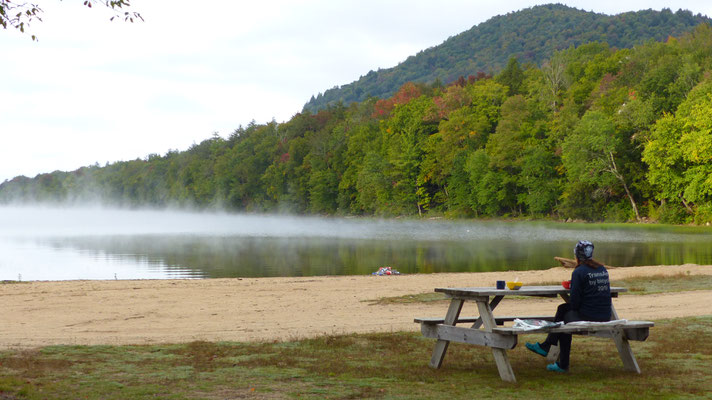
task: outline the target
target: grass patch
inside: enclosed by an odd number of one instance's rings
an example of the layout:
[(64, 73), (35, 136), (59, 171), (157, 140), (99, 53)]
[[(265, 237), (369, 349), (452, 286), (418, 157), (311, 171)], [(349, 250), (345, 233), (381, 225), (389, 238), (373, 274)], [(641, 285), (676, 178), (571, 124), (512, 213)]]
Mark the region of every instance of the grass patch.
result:
[(363, 300), (371, 305), (405, 304), (438, 302), (449, 300), (443, 293), (435, 292), (430, 292), (426, 293), (412, 294), (407, 295), (390, 297), (384, 297), (373, 300)]
[[(262, 399), (434, 399), (511, 398), (515, 399), (592, 398), (625, 399), (633, 393), (639, 398), (700, 398), (712, 392), (712, 380), (708, 379), (712, 353), (712, 316), (657, 321), (647, 341), (631, 343), (643, 372), (639, 375), (624, 371), (613, 342), (605, 339), (574, 337), (571, 370), (567, 375), (546, 372), (544, 359), (533, 355), (521, 345), (508, 353), (519, 383), (509, 384), (501, 381), (489, 350), (482, 347), (452, 343), (442, 368), (434, 371), (427, 366), (435, 341), (413, 333), (359, 334), (323, 337), (292, 342), (267, 343), (197, 342), (181, 345), (143, 346), (53, 346), (34, 351), (0, 351), (0, 399), (142, 399), (146, 398), (189, 399), (257, 398)], [(529, 335), (521, 341), (543, 340), (543, 335)]]
[(692, 275), (680, 273), (672, 276), (658, 275), (630, 278), (612, 282), (612, 285), (621, 286), (628, 288), (630, 294), (648, 294), (700, 290), (709, 290), (712, 286), (712, 275)]
[[(712, 286), (712, 275), (692, 275), (681, 273), (673, 275), (657, 275), (624, 279), (610, 282), (612, 286), (621, 286), (627, 288), (628, 292), (621, 293), (621, 295), (636, 294), (641, 295), (671, 292), (675, 292), (699, 290), (709, 290)], [(434, 292), (422, 293), (391, 297), (384, 297), (372, 300), (364, 300), (372, 305), (427, 303), (440, 301), (444, 302), (449, 301), (445, 294)], [(561, 282), (548, 281), (546, 282), (536, 282), (529, 284), (532, 286), (543, 286), (560, 285)]]

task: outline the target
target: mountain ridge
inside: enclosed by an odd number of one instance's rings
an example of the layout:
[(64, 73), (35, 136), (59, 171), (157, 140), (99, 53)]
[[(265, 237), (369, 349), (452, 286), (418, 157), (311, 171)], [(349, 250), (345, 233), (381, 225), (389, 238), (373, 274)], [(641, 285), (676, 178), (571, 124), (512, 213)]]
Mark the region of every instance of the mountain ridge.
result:
[(303, 111), (315, 112), (339, 103), (347, 104), (363, 101), (370, 97), (387, 98), (394, 94), (404, 83), (410, 82), (431, 84), (437, 81), (445, 83), (480, 72), (495, 73), (502, 69), (510, 57), (516, 57), (520, 63), (542, 64), (553, 52), (595, 41), (604, 42), (615, 48), (629, 48), (650, 40), (661, 41), (671, 36), (678, 36), (689, 31), (700, 23), (711, 23), (712, 19), (700, 14), (693, 15), (691, 11), (680, 9), (674, 13), (666, 8), (660, 11), (650, 9), (610, 15), (577, 9), (560, 4), (547, 4), (532, 7), (496, 16), (465, 31), (450, 37), (439, 45), (427, 48), (409, 57), (394, 67), (369, 72), (353, 82), (332, 88), (311, 98), (303, 107)]

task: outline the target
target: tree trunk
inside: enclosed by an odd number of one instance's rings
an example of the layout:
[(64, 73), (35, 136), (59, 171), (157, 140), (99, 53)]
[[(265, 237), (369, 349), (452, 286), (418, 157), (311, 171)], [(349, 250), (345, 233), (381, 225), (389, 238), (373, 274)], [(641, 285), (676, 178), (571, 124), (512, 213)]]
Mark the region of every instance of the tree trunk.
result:
[(623, 186), (627, 196), (635, 213), (636, 219), (639, 222), (641, 222), (641, 217), (640, 217), (636, 203), (627, 185), (623, 176), (619, 172), (616, 165), (613, 154), (612, 152), (608, 152), (609, 160), (611, 164), (610, 172), (620, 181)]
[(623, 180), (621, 176), (621, 181), (623, 185), (625, 191), (630, 201), (632, 207), (635, 213), (636, 218), (638, 222), (641, 222), (641, 218), (638, 211), (636, 204), (624, 180)]
[(560, 57), (556, 57), (556, 56), (543, 64), (541, 70), (544, 74), (545, 79), (552, 96), (552, 100), (551, 107), (552, 111), (556, 111), (558, 107), (558, 103), (557, 103), (559, 91), (565, 86), (565, 67), (566, 67)]
[(694, 214), (694, 211), (685, 200), (682, 195), (683, 194), (679, 194), (678, 196), (685, 207), (689, 214)]

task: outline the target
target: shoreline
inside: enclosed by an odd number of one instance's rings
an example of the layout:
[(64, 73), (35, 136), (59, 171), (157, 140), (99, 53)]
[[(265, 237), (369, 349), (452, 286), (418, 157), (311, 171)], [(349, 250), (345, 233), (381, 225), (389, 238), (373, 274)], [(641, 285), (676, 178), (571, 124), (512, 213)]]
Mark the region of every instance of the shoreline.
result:
[[(62, 344), (99, 345), (184, 343), (198, 340), (213, 341), (277, 341), (307, 338), (321, 335), (397, 331), (417, 331), (420, 327), (412, 321), (416, 317), (443, 316), (448, 305), (444, 302), (374, 305), (376, 299), (432, 292), (437, 287), (493, 286), (497, 279), (512, 280), (517, 276), (525, 285), (562, 281), (570, 276), (572, 270), (557, 267), (545, 270), (493, 272), (417, 274), (392, 276), (335, 276), (240, 278), (52, 281), (33, 281), (16, 284), (0, 284), (0, 300), (5, 308), (0, 320), (0, 349), (37, 347)], [(622, 319), (658, 319), (711, 314), (708, 305), (712, 300), (712, 289), (636, 296), (624, 295), (613, 300)], [(654, 275), (712, 275), (712, 266), (687, 264), (672, 266), (650, 266), (609, 268), (611, 280)], [(506, 298), (497, 308), (497, 313), (516, 315), (553, 314), (561, 299), (528, 299)], [(466, 304), (463, 315), (476, 315), (476, 309), (468, 309)]]

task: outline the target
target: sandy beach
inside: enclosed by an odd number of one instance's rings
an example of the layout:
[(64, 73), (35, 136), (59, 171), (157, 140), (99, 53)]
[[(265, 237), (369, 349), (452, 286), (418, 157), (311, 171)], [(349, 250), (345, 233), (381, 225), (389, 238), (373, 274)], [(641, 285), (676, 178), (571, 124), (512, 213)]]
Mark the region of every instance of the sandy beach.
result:
[[(188, 342), (197, 340), (218, 341), (267, 341), (297, 339), (319, 335), (362, 332), (415, 331), (420, 327), (412, 321), (416, 317), (444, 315), (448, 303), (441, 302), (406, 304), (373, 305), (373, 299), (431, 292), (437, 287), (493, 286), (497, 279), (511, 280), (517, 276), (525, 285), (558, 282), (569, 278), (571, 271), (560, 267), (546, 270), (479, 273), (450, 273), (389, 276), (358, 276), (279, 278), (251, 278), (192, 280), (80, 281), (36, 282), (0, 285), (0, 299), (3, 311), (0, 315), (0, 348), (29, 348), (58, 344), (143, 344)], [(629, 319), (649, 319), (709, 315), (712, 302), (712, 290), (636, 296), (625, 295), (613, 300), (620, 316)], [(712, 266), (680, 265), (613, 268), (609, 270), (612, 280), (638, 276), (687, 274), (712, 276)], [(537, 299), (505, 298), (494, 313), (502, 315), (552, 315), (560, 299)], [(466, 305), (461, 315), (477, 315), (474, 305)]]

